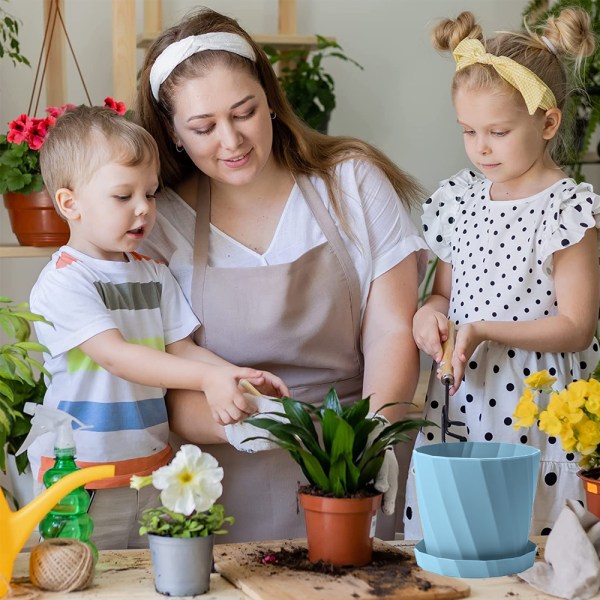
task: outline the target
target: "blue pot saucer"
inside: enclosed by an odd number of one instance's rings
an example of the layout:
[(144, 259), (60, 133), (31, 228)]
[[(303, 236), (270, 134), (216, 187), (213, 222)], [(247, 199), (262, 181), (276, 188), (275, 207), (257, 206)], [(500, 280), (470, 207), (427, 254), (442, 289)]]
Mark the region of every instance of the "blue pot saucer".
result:
[(530, 541), (527, 542), (526, 552), (519, 556), (490, 560), (463, 560), (442, 558), (429, 554), (425, 551), (425, 543), (422, 539), (416, 545), (414, 549), (417, 564), (423, 569), (437, 574), (454, 577), (469, 578), (484, 578), (504, 576), (525, 571), (533, 565), (537, 549), (537, 545)]

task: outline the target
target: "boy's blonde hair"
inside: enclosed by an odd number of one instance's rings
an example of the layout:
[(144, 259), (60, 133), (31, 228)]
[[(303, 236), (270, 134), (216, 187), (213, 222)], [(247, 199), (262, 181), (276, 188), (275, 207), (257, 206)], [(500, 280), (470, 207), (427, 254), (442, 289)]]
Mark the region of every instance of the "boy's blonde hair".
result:
[[(590, 15), (582, 9), (572, 7), (562, 10), (558, 16), (550, 18), (535, 32), (528, 29), (522, 32), (498, 32), (492, 39), (484, 40), (482, 29), (471, 12), (464, 11), (455, 19), (445, 19), (439, 22), (432, 32), (432, 44), (437, 50), (452, 52), (461, 41), (467, 38), (480, 40), (488, 53), (509, 58), (529, 69), (543, 81), (554, 94), (558, 107), (563, 113), (569, 96), (580, 87), (578, 74), (585, 58), (593, 54), (596, 47), (596, 41), (591, 26)], [(475, 90), (502, 87), (506, 93), (520, 96), (519, 92), (508, 83), (489, 65), (475, 63), (456, 72), (452, 82), (452, 98), (461, 87)], [(554, 158), (565, 155), (566, 145), (564, 132), (569, 130), (569, 123), (563, 118), (559, 132), (551, 142), (550, 151)]]
[(97, 169), (109, 162), (116, 162), (125, 166), (134, 166), (155, 163), (158, 173), (159, 167), (159, 156), (156, 142), (146, 130), (109, 108), (103, 107), (82, 105), (69, 110), (59, 117), (48, 133), (40, 152), (40, 163), (42, 177), (52, 199), (59, 188), (74, 189), (78, 186), (89, 181)]

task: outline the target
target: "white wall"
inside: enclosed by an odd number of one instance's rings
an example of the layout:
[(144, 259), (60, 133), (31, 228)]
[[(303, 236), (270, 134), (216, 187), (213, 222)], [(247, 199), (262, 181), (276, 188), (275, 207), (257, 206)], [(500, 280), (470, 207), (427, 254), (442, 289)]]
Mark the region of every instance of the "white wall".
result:
[[(361, 72), (348, 63), (331, 60), (330, 70), (336, 82), (338, 104), (330, 124), (330, 133), (357, 136), (376, 145), (430, 190), (442, 179), (468, 165), (448, 93), (454, 66), (449, 56), (436, 54), (429, 42), (429, 30), (438, 18), (457, 15), (461, 10), (473, 10), (487, 32), (519, 27), (526, 0), (297, 0), (298, 33), (334, 36), (349, 55), (365, 67)], [(111, 46), (111, 0), (65, 0), (66, 25), (93, 102), (99, 104), (111, 93), (112, 79)], [(12, 0), (2, 7), (22, 21), (22, 50), (32, 63), (33, 68), (15, 67), (7, 60), (0, 62), (0, 128), (27, 110), (43, 33), (42, 0)], [(277, 33), (277, 0), (204, 0), (205, 5), (236, 18), (251, 33)], [(0, 259), (0, 294), (24, 301), (45, 259)], [(164, 0), (163, 7), (165, 26), (174, 22), (199, 3), (192, 0)], [(68, 102), (85, 103), (85, 95), (69, 54)], [(0, 243), (15, 243), (3, 206), (0, 210)], [(138, 0), (138, 30), (141, 26), (142, 0)], [(42, 96), (38, 117), (43, 114), (46, 99)]]

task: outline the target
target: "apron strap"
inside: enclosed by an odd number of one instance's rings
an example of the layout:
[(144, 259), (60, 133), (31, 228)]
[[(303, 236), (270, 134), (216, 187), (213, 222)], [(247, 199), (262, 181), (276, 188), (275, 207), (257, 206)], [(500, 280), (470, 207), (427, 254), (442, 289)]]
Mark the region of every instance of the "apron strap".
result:
[(204, 322), (204, 304), (203, 299), (207, 265), (208, 265), (208, 252), (210, 228), (210, 208), (211, 204), (210, 195), (210, 185), (207, 177), (200, 175), (198, 181), (195, 207), (196, 213), (195, 232), (193, 242), (192, 286), (191, 295), (191, 303), (197, 312), (196, 317), (197, 315), (202, 327)]
[(355, 268), (337, 227), (319, 195), (308, 177), (304, 175), (297, 175), (296, 183), (334, 252), (344, 272), (349, 291), (355, 340), (360, 340), (360, 282)]

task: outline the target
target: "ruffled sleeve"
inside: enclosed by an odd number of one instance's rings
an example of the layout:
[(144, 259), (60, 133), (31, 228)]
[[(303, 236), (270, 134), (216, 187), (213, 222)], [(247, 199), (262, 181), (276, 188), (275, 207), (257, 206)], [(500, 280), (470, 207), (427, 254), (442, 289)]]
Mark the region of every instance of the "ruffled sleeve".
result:
[[(600, 230), (600, 196), (594, 193), (592, 186), (587, 183), (576, 184), (574, 181), (572, 185), (555, 194), (550, 203), (541, 227), (540, 247), (542, 266), (545, 273), (551, 275), (553, 271), (553, 256), (555, 252), (562, 250), (581, 241), (587, 230), (593, 227)], [(600, 241), (599, 239), (598, 253), (600, 257)]]
[(464, 169), (452, 177), (441, 182), (439, 187), (424, 203), (422, 216), (423, 234), (431, 250), (443, 261), (450, 262), (452, 247), (452, 235), (458, 212), (463, 201), (463, 197), (466, 191), (472, 188), (474, 184), (482, 181), (482, 177), (471, 170)]

